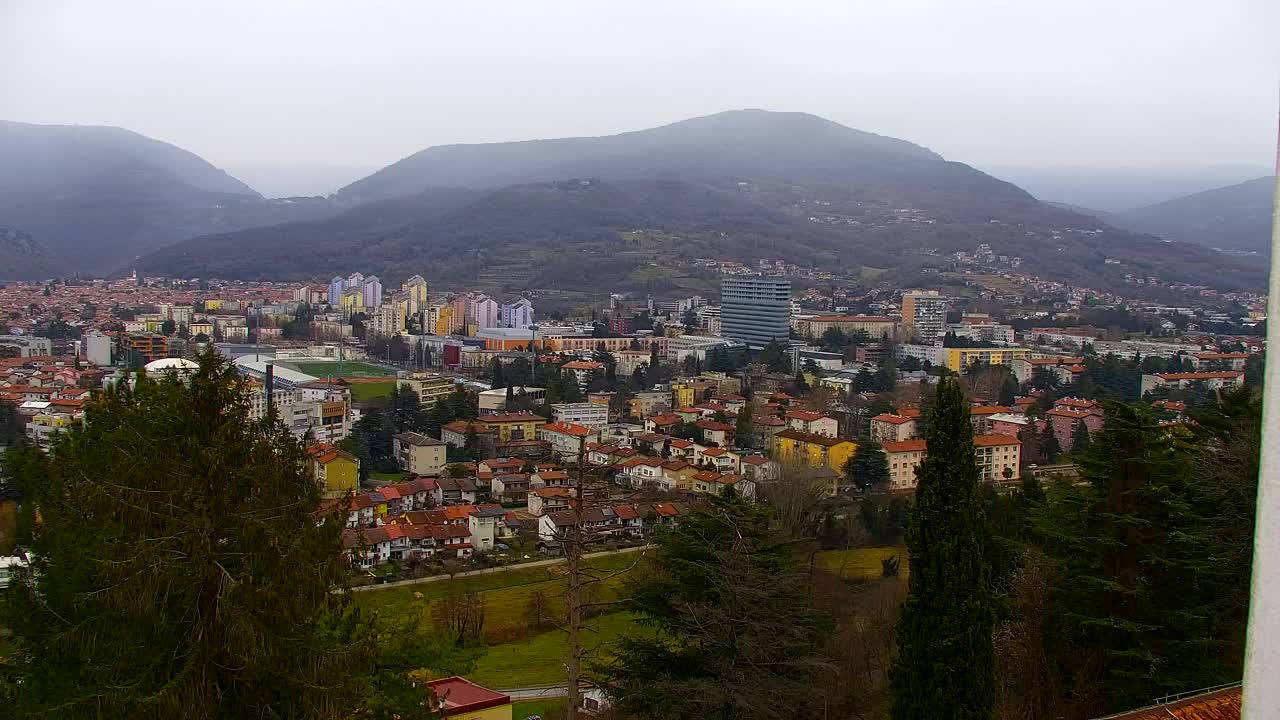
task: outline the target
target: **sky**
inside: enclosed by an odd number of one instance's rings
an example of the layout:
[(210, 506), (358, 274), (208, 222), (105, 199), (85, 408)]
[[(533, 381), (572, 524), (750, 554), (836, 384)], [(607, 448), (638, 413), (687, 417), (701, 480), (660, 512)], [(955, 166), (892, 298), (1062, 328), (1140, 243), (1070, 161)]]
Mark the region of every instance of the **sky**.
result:
[(1280, 3), (1273, 0), (854, 0), (810, 1), (527, 0), (450, 3), (437, 0), (166, 0), (158, 2), (47, 0), (1, 0), (0, 5), (0, 118), (27, 122), (117, 125), (182, 146), (223, 167), (284, 165), (378, 167), (432, 145), (617, 133), (739, 107), (811, 112), (853, 127), (909, 140), (974, 166), (1272, 165), (1275, 159), (1280, 78)]

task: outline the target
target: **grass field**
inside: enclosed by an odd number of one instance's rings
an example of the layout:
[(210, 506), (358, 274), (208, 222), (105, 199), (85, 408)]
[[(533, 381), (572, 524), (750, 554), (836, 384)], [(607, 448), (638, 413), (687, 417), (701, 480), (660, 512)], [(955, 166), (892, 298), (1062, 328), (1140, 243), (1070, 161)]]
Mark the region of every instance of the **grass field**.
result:
[[(524, 627), (530, 599), (536, 592), (544, 593), (553, 608), (559, 603), (564, 581), (564, 564), (524, 569), (410, 586), (366, 591), (354, 595), (355, 602), (368, 609), (377, 611), (381, 616), (392, 621), (417, 618), (430, 622), (430, 600), (465, 592), (480, 592), (485, 598), (486, 632), (502, 633), (505, 629)], [(627, 568), (639, 558), (639, 553), (621, 553), (592, 559), (587, 565), (602, 571), (611, 572)], [(604, 583), (600, 600), (609, 600), (623, 580), (621, 575)], [(414, 593), (421, 593), (423, 599), (417, 599)]]
[(395, 483), (404, 480), (405, 474), (401, 472), (388, 472), (370, 471), (370, 478), (375, 480)]
[(393, 380), (385, 380), (387, 381), (363, 382), (351, 383), (349, 387), (351, 392), (352, 400), (356, 402), (366, 402), (375, 398), (390, 396), (395, 389), (397, 383)]
[(397, 372), (393, 369), (358, 361), (312, 361), (306, 362), (286, 363), (301, 372), (321, 378), (330, 377), (394, 377)]
[[(469, 679), (488, 687), (521, 687), (562, 683), (566, 680), (564, 662), (568, 652), (568, 636), (565, 631), (555, 630), (516, 642), (492, 646), (479, 660)], [(592, 631), (583, 633), (584, 647), (590, 650), (592, 659), (599, 661), (608, 655), (610, 646), (622, 635), (651, 635), (653, 630), (636, 623), (633, 614), (624, 612), (600, 616), (587, 622)]]
[(553, 699), (521, 701), (512, 704), (512, 720), (523, 720), (528, 717), (539, 717), (543, 720), (557, 720), (564, 717), (568, 701), (562, 698), (551, 698)]
[(816, 561), (819, 566), (846, 579), (872, 579), (881, 577), (882, 569), (882, 560), (894, 555), (901, 561), (899, 573), (905, 577), (908, 567), (907, 549), (902, 546), (893, 546), (889, 547), (859, 548), (844, 550), (823, 551), (817, 554)]

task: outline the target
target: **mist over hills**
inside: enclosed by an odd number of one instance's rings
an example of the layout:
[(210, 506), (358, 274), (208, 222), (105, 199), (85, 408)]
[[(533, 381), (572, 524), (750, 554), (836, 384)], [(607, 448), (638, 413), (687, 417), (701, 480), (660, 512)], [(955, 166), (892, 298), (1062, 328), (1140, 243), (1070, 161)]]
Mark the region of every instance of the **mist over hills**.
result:
[(187, 150), (115, 127), (40, 125), (0, 121), (0, 224), (23, 230), (46, 252), (54, 272), (103, 274), (128, 263), (135, 256), (168, 244), (199, 235), (332, 214), (337, 210), (325, 199), (267, 200), (247, 185)]
[(1267, 176), (1224, 187), (1217, 188), (1110, 215), (1105, 220), (1120, 227), (1157, 235), (1168, 239), (1189, 242), (1233, 252), (1269, 255), (1274, 207), (1275, 177)]
[(986, 172), (1016, 184), (1042, 201), (1085, 208), (1092, 212), (1117, 213), (1131, 210), (1219, 187), (1231, 185), (1268, 173), (1266, 165), (1249, 165), (1097, 167), (1081, 166), (1023, 166), (998, 165), (983, 167)]
[[(152, 272), (185, 272), (233, 277), (322, 277), (356, 265), (393, 278), (419, 271), (446, 287), (502, 277), (511, 286), (565, 282), (582, 289), (624, 288), (653, 280), (650, 268), (697, 257), (784, 258), (838, 270), (936, 263), (940, 254), (990, 243), (995, 251), (1023, 257), (1027, 267), (1053, 277), (1114, 287), (1125, 273), (1194, 281), (1206, 264), (1222, 268), (1216, 279), (1233, 286), (1261, 285), (1265, 277), (1212, 251), (1114, 229), (1094, 217), (1042, 203), (1018, 187), (913, 144), (848, 128), (812, 115), (748, 110), (728, 112), (615, 136), (434, 147), (416, 153), (340, 190), (334, 200), (355, 209), (326, 221), (197, 238), (145, 257), (140, 267)], [(368, 202), (391, 203), (397, 210), (362, 223), (355, 214)], [(418, 213), (398, 228), (388, 219)], [(453, 187), (446, 203), (438, 193)]]

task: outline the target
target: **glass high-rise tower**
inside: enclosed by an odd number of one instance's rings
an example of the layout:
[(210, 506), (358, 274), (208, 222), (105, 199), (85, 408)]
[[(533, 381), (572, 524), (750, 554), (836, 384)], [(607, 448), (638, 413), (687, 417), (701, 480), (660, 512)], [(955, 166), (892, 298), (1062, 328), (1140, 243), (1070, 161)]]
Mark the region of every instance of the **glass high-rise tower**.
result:
[(744, 343), (755, 350), (775, 339), (784, 344), (789, 336), (790, 282), (784, 278), (749, 276), (724, 276), (721, 282), (721, 335)]

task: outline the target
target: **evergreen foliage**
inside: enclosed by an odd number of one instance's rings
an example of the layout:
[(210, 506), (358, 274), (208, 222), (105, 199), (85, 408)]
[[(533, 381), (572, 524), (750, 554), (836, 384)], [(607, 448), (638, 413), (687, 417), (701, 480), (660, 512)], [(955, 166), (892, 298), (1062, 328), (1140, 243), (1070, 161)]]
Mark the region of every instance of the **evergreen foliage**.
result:
[(897, 626), (898, 652), (891, 674), (893, 720), (932, 720), (938, 718), (990, 720), (994, 707), (994, 653), (992, 641), (993, 616), (987, 551), (987, 530), (967, 402), (955, 378), (945, 377), (940, 380), (928, 432), (929, 453), (917, 472), (916, 500), (906, 538), (910, 556), (909, 593)]
[(804, 571), (793, 546), (780, 540), (771, 525), (768, 511), (730, 492), (695, 507), (677, 526), (659, 532), (653, 572), (632, 584), (632, 606), (645, 624), (658, 629), (655, 638), (623, 637), (611, 661), (593, 668), (599, 682), (609, 690), (614, 717), (668, 720), (735, 720), (739, 718), (789, 720), (821, 709), (813, 689), (819, 667), (819, 648), (831, 625), (827, 614), (815, 609)]
[(27, 450), (14, 465), (23, 491), (40, 514), (28, 540), (35, 559), (32, 573), (21, 576), (0, 600), (0, 623), (13, 631), (17, 651), (0, 690), (10, 717), (71, 718), (277, 718), (424, 717), (421, 692), (403, 706), (386, 698), (407, 698), (403, 675), (380, 665), (375, 629), (351, 608), (346, 595), (331, 592), (346, 585), (347, 570), (339, 560), (344, 513), (316, 517), (321, 497), (300, 442), (274, 418), (252, 421), (243, 385), (233, 367), (210, 350), (187, 379), (138, 377), (134, 390), (121, 383), (89, 403), (86, 422), (58, 439), (49, 455)]
[(890, 478), (887, 457), (882, 447), (878, 442), (867, 440), (860, 444), (856, 453), (846, 464), (845, 473), (849, 484), (863, 492), (886, 487)]

